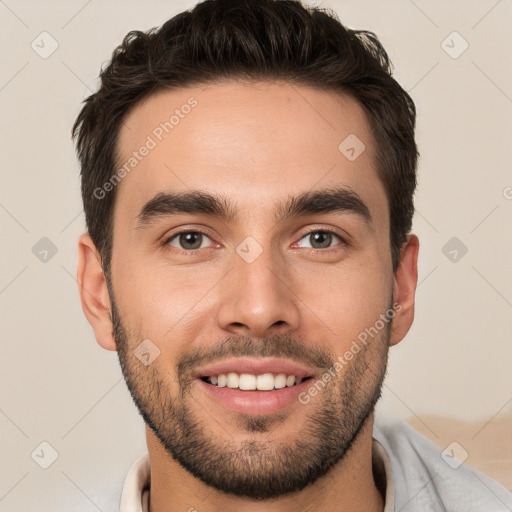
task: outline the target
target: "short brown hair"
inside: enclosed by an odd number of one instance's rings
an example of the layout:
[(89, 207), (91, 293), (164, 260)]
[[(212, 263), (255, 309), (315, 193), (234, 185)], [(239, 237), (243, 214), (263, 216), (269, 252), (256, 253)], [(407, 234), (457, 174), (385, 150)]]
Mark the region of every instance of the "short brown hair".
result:
[(145, 32), (132, 30), (114, 51), (110, 63), (100, 72), (101, 84), (98, 91), (86, 98), (72, 129), (81, 166), (81, 189), (88, 232), (100, 253), (104, 270), (109, 278), (112, 250), (113, 211), (116, 187), (100, 200), (94, 192), (114, 175), (117, 162), (117, 142), (121, 124), (130, 109), (143, 99), (156, 92), (229, 79), (281, 80), (350, 95), (361, 104), (368, 116), (377, 145), (377, 171), (386, 191), (390, 216), (390, 243), (393, 273), (398, 269), (400, 250), (411, 229), (414, 210), (413, 197), (416, 186), (416, 170), (418, 154), (414, 136), (416, 112), (413, 100), (392, 76), (393, 65), (374, 32), (345, 28), (331, 10), (307, 7), (295, 0), (206, 0), (168, 20), (160, 27)]

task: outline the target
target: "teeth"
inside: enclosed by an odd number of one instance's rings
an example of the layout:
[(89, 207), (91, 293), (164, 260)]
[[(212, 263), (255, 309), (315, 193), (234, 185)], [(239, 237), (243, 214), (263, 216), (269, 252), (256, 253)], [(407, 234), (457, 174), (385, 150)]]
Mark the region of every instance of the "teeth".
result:
[(226, 383), (227, 387), (232, 388), (238, 388), (239, 386), (239, 377), (237, 373), (231, 372), (227, 374), (226, 379)]
[(275, 385), (275, 380), (274, 375), (270, 373), (265, 373), (267, 374), (258, 375), (257, 380), (257, 389), (260, 390), (270, 390), (274, 389)]
[(298, 378), (294, 375), (287, 375), (283, 373), (276, 374), (268, 373), (256, 375), (245, 373), (239, 374), (235, 372), (228, 372), (230, 373), (208, 377), (208, 382), (219, 387), (228, 387), (233, 389), (248, 390), (267, 390), (280, 389), (293, 386), (299, 384), (304, 379)]
[(239, 378), (239, 389), (244, 390), (255, 390), (257, 387), (257, 379), (254, 375), (248, 374), (241, 374)]
[(280, 389), (286, 387), (287, 381), (287, 376), (284, 374), (279, 374), (274, 377), (274, 386), (276, 389)]
[[(225, 387), (226, 385), (226, 380), (227, 382), (226, 375), (224, 374), (220, 374), (217, 378), (218, 380), (217, 385), (220, 387)], [(210, 380), (211, 382), (211, 377)]]

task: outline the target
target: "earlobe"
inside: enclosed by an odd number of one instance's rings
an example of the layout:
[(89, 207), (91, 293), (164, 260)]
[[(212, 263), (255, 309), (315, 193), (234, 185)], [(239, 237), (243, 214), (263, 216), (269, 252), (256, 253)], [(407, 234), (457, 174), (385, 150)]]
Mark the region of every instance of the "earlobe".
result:
[(82, 234), (79, 239), (78, 246), (78, 260), (77, 279), (82, 308), (86, 317), (93, 329), (97, 341), (104, 349), (115, 351), (116, 347), (110, 315), (111, 305), (106, 280), (101, 263), (100, 254), (91, 238), (88, 234)]
[(410, 234), (402, 247), (400, 255), (400, 264), (395, 274), (393, 295), (396, 313), (393, 321), (390, 340), (390, 346), (397, 344), (403, 339), (409, 330), (414, 320), (414, 308), (415, 294), (417, 283), (417, 265), (419, 249), (419, 240), (416, 235)]

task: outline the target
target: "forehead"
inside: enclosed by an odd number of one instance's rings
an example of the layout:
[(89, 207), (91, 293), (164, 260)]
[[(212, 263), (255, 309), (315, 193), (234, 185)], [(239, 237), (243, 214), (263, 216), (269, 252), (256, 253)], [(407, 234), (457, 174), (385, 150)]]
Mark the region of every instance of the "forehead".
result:
[(117, 169), (124, 169), (116, 191), (117, 196), (114, 217), (114, 226), (118, 217), (133, 223), (144, 204), (161, 191), (183, 192), (200, 189), (232, 198), (236, 208), (245, 212), (247, 218), (268, 210), (270, 215), (279, 198), (304, 191), (335, 186), (355, 191), (374, 209), (377, 217), (386, 219), (387, 203), (384, 190), (375, 170), (375, 144), (364, 109), (350, 96), (289, 83), (247, 82), (225, 82), (158, 92), (136, 105), (124, 120), (118, 140)]

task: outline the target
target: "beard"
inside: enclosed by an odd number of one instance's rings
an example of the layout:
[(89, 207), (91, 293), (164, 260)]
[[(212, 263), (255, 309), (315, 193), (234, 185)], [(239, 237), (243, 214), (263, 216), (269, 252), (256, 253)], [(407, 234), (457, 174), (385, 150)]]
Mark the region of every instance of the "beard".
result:
[[(288, 416), (287, 412), (260, 416), (238, 415), (236, 428), (248, 433), (247, 439), (237, 445), (233, 440), (221, 440), (212, 433), (211, 423), (215, 422), (191, 395), (192, 371), (200, 365), (229, 356), (286, 357), (326, 371), (334, 365), (336, 358), (324, 348), (312, 347), (288, 336), (271, 336), (256, 341), (246, 337), (230, 337), (210, 349), (200, 348), (184, 353), (176, 363), (175, 372), (158, 364), (158, 359), (146, 367), (132, 354), (141, 339), (136, 336), (130, 337), (119, 315), (113, 294), (109, 289), (112, 307), (111, 316), (120, 365), (131, 396), (146, 425), (152, 430), (170, 456), (187, 471), (208, 486), (224, 493), (255, 500), (267, 500), (299, 491), (328, 473), (330, 469), (343, 459), (373, 411), (380, 396), (386, 371), (391, 322), (374, 338), (332, 379), (317, 393), (317, 400), (302, 406), (309, 407), (309, 414), (296, 435), (279, 443), (261, 440), (263, 434), (279, 428), (279, 424)], [(170, 381), (178, 379), (179, 393), (171, 397)]]

